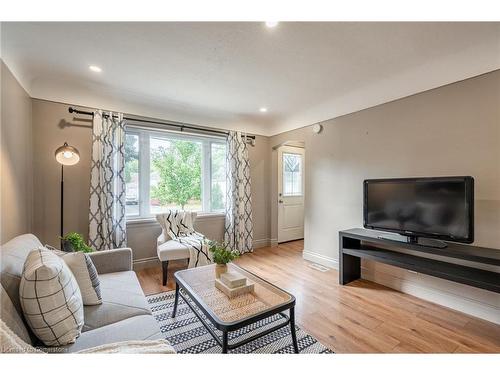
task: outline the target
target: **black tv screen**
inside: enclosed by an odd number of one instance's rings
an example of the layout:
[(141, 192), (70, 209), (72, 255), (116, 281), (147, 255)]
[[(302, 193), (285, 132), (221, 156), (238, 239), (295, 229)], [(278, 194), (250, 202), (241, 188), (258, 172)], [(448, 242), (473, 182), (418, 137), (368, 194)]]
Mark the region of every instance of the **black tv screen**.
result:
[(402, 178), (398, 179), (377, 179), (364, 181), (364, 227), (397, 233), (409, 236), (436, 238), (452, 241), (469, 243), (473, 242), (474, 232), (473, 228), (474, 198), (474, 179), (469, 176), (463, 177)]

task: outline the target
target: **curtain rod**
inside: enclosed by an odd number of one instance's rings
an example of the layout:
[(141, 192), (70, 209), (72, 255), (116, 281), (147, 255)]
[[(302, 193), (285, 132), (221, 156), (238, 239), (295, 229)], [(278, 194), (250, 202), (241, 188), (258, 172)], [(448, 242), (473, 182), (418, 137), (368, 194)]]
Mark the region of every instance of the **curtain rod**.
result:
[[(138, 118), (124, 117), (123, 118), (124, 120), (141, 122), (146, 123), (178, 127), (182, 129), (180, 130), (187, 129), (201, 131), (225, 135), (227, 136), (229, 133), (225, 131), (213, 130), (193, 125), (189, 124), (178, 123), (170, 122), (165, 122), (153, 120), (147, 120)], [(94, 112), (78, 110), (72, 107), (68, 108), (69, 113), (74, 113), (76, 114), (94, 116)], [(255, 140), (255, 135), (246, 135), (246, 139), (247, 138)], [(103, 115), (106, 117), (108, 115)]]

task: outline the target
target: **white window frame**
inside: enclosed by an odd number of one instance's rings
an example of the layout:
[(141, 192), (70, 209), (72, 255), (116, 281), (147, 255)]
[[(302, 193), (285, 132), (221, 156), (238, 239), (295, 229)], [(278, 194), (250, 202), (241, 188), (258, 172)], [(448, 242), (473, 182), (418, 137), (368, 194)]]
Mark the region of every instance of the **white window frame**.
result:
[(201, 177), (202, 181), (201, 192), (202, 210), (197, 213), (200, 215), (220, 215), (224, 214), (224, 210), (211, 211), (211, 190), (212, 186), (211, 175), (212, 177), (211, 169), (212, 165), (211, 154), (212, 144), (226, 144), (225, 137), (187, 133), (183, 133), (175, 131), (156, 129), (149, 129), (133, 126), (127, 126), (125, 131), (126, 135), (137, 135), (139, 148), (139, 168), (138, 172), (139, 176), (139, 194), (138, 201), (139, 213), (136, 215), (126, 214), (126, 221), (134, 221), (151, 219), (155, 216), (150, 211), (150, 136), (172, 140), (173, 139), (201, 142), (202, 146), (202, 173)]

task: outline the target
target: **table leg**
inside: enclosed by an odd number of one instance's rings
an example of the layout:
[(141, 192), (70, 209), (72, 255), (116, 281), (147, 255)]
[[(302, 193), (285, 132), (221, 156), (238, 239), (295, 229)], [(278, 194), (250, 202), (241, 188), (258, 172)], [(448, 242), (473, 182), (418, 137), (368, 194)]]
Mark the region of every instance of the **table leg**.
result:
[(223, 331), (222, 342), (222, 353), (225, 354), (227, 353), (228, 349), (227, 350), (228, 344), (228, 333), (227, 331)]
[(294, 307), (290, 308), (290, 327), (292, 339), (293, 344), (295, 353), (299, 353), (298, 345), (296, 335), (295, 319), (294, 312)]
[(172, 318), (176, 316), (177, 306), (178, 306), (179, 292), (179, 285), (176, 281), (176, 285), (175, 296), (174, 305), (172, 314)]

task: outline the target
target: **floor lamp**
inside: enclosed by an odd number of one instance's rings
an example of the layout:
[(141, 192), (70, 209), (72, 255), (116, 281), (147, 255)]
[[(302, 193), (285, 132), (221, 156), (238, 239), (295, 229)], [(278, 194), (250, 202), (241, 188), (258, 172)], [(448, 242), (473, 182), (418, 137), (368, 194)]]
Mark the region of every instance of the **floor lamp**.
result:
[[(55, 157), (57, 161), (61, 164), (61, 170), (60, 193), (60, 237), (63, 237), (63, 215), (64, 193), (64, 165), (68, 166), (77, 164), (80, 160), (80, 156), (78, 150), (74, 147), (69, 145), (66, 141), (63, 146), (59, 147), (55, 152)], [(61, 241), (61, 250), (62, 248), (62, 239)]]

